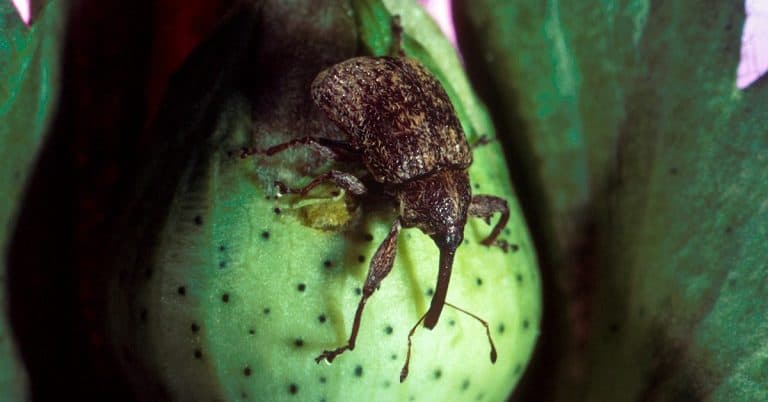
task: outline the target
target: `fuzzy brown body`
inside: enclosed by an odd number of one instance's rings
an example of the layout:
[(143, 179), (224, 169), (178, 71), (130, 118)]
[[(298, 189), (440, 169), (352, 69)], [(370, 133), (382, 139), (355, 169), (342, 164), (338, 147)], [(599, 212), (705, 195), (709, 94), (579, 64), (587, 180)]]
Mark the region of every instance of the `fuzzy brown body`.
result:
[(361, 153), (363, 163), (376, 181), (389, 184), (403, 183), (436, 171), (448, 169), (466, 169), (473, 162), (469, 145), (448, 96), (440, 83), (415, 60), (402, 57), (358, 57), (337, 64), (320, 73), (313, 82), (311, 92), (314, 100), (338, 126), (348, 134), (352, 147)]
[[(464, 228), (469, 215), (487, 220), (498, 211), (502, 217), (482, 244), (493, 245), (509, 217), (506, 201), (494, 196), (472, 196), (467, 169), (472, 161), (471, 150), (449, 98), (440, 83), (417, 61), (404, 57), (357, 57), (332, 66), (318, 74), (311, 86), (312, 100), (347, 134), (348, 142), (312, 137), (301, 138), (269, 148), (263, 152), (272, 155), (297, 145), (310, 144), (325, 148), (340, 156), (359, 161), (385, 194), (393, 198), (398, 205), (398, 218), (372, 258), (349, 338), (344, 346), (323, 352), (316, 360), (332, 361), (344, 351), (354, 349), (365, 304), (391, 270), (394, 262), (398, 236), (402, 227), (417, 227), (432, 238), (440, 251), (438, 278), (430, 308), (415, 325), (408, 338), (422, 321), (427, 329), (435, 328), (445, 304), (455, 253), (462, 241)], [(306, 195), (313, 187), (330, 180), (354, 195), (364, 195), (368, 190), (361, 180), (352, 174), (332, 170), (316, 178), (302, 189), (292, 190), (281, 185), (283, 191)], [(465, 312), (484, 324), (491, 346), (491, 360), (495, 361), (496, 356), (487, 323), (473, 314)], [(406, 363), (401, 374), (401, 382), (407, 375), (410, 346)]]

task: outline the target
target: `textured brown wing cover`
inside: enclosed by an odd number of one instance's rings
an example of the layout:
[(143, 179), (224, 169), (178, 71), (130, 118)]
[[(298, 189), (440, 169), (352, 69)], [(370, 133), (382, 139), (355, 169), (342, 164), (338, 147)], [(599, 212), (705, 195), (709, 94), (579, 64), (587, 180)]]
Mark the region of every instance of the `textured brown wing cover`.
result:
[(312, 96), (316, 104), (349, 135), (352, 145), (363, 153), (363, 162), (378, 182), (397, 184), (441, 169), (469, 167), (472, 157), (467, 141), (449, 98), (439, 82), (416, 61), (408, 58), (378, 57), (358, 57), (339, 63), (320, 73), (312, 84)]

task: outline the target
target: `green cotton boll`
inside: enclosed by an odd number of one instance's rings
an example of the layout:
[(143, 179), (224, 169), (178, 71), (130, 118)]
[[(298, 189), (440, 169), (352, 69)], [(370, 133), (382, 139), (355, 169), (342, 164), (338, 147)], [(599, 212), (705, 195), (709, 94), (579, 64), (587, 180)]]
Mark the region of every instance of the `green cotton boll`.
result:
[[(416, 228), (401, 231), (393, 270), (366, 304), (355, 349), (339, 355), (331, 364), (314, 362), (315, 356), (346, 343), (371, 258), (397, 216), (392, 204), (332, 193), (334, 186), (324, 187), (306, 197), (291, 196), (275, 197), (274, 179), (297, 188), (331, 167), (356, 173), (361, 166), (332, 165), (323, 153), (308, 147), (269, 157), (258, 155), (243, 159), (231, 151), (244, 146), (265, 147), (310, 134), (343, 139), (343, 134), (310, 102), (309, 83), (325, 67), (356, 55), (358, 30), (350, 8), (333, 4), (319, 9), (307, 3), (293, 4), (289, 14), (279, 2), (266, 2), (255, 14), (247, 10), (231, 18), (189, 61), (175, 79), (155, 128), (159, 145), (149, 151), (116, 243), (114, 280), (111, 286), (110, 327), (114, 349), (141, 400), (213, 401), (321, 401), (398, 400), (505, 401), (529, 362), (541, 321), (540, 282), (534, 249), (513, 191), (500, 149), (496, 142), (476, 149), (469, 173), (474, 193), (501, 196), (509, 202), (511, 217), (501, 238), (513, 245), (508, 251), (479, 244), (493, 228), (479, 219), (470, 219), (465, 228), (465, 243), (458, 248), (447, 301), (487, 320), (499, 357), (493, 365), (485, 329), (476, 319), (446, 306), (434, 331), (420, 327), (414, 332), (409, 377), (401, 384), (398, 377), (407, 353), (407, 333), (428, 308), (437, 278), (438, 250), (433, 241)], [(481, 132), (493, 135), (493, 128), (485, 122)], [(469, 91), (459, 97), (477, 102)], [(482, 113), (472, 121), (489, 122)], [(306, 46), (298, 51), (287, 46)]]

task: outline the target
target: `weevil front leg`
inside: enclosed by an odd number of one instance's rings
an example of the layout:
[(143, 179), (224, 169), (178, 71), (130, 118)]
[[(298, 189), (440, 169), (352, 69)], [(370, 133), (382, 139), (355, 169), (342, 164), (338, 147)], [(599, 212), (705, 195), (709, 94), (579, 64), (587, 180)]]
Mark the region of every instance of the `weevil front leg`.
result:
[(481, 241), (482, 245), (490, 246), (495, 244), (505, 249), (507, 242), (497, 241), (499, 235), (508, 222), (509, 216), (509, 210), (507, 201), (502, 198), (488, 195), (479, 195), (473, 197), (468, 209), (468, 216), (479, 217), (490, 223), (490, 217), (498, 212), (501, 213), (501, 218), (488, 237)]
[(304, 145), (312, 145), (324, 150), (331, 152), (337, 159), (348, 160), (359, 159), (359, 154), (349, 143), (342, 141), (325, 138), (307, 136), (276, 145), (263, 150), (249, 147), (244, 147), (240, 149), (240, 157), (243, 158), (258, 154), (263, 154), (271, 156), (297, 146)]
[(331, 171), (316, 177), (308, 184), (302, 188), (294, 189), (286, 187), (282, 182), (275, 182), (281, 193), (290, 193), (299, 194), (304, 197), (307, 193), (320, 184), (326, 182), (332, 182), (341, 188), (356, 196), (361, 196), (366, 194), (367, 190), (364, 184), (355, 176), (349, 173), (343, 172), (336, 170), (331, 170)]
[(363, 310), (367, 301), (373, 293), (380, 285), (382, 281), (391, 271), (396, 253), (397, 238), (402, 226), (399, 217), (394, 223), (388, 235), (380, 245), (372, 258), (367, 276), (362, 292), (361, 300), (358, 304), (353, 323), (350, 335), (346, 344), (333, 350), (327, 350), (314, 359), (318, 363), (323, 360), (331, 362), (339, 355), (347, 350), (353, 350), (355, 345), (360, 326)]

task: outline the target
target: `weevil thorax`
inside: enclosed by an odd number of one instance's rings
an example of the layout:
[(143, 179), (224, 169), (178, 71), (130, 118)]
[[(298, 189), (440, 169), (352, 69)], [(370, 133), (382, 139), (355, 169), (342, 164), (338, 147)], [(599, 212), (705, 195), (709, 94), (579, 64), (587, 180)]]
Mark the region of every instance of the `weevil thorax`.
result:
[(389, 184), (397, 184), (438, 171), (449, 169), (466, 169), (471, 163), (472, 157), (470, 149), (454, 109), (443, 87), (426, 69), (415, 60), (401, 57), (357, 57), (337, 64), (321, 72), (313, 82), (311, 91), (314, 102), (348, 135), (351, 143), (363, 156), (363, 162), (376, 181)]

